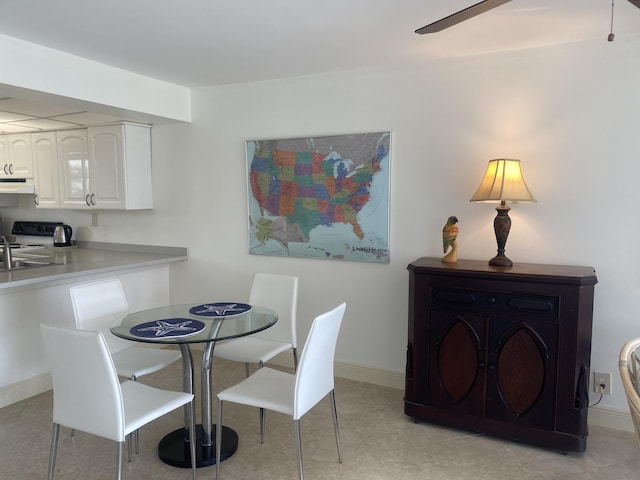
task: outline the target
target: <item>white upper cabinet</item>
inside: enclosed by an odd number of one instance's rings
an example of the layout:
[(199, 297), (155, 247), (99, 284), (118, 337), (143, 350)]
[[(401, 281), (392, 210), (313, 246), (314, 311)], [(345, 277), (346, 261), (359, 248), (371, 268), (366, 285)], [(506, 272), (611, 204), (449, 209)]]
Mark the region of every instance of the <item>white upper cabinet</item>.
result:
[(0, 148), (3, 152), (0, 155), (1, 164), (0, 165), (0, 177), (9, 178), (33, 178), (33, 172), (31, 150), (31, 140), (30, 133), (14, 134), (0, 136)]
[(76, 209), (101, 209), (120, 210), (149, 209), (153, 207), (152, 196), (150, 127), (145, 125), (126, 124), (120, 124), (57, 132), (58, 153), (61, 193), (61, 207)]
[[(0, 135), (0, 173), (4, 169), (2, 168), (8, 165), (9, 161), (9, 152), (8, 135)], [(2, 172), (2, 176), (6, 176), (3, 174)]]
[(92, 207), (98, 209), (149, 209), (153, 207), (152, 194), (150, 126), (123, 124), (88, 128), (89, 162)]
[(82, 129), (56, 131), (60, 190), (60, 205), (65, 208), (84, 209), (91, 209), (91, 199), (88, 150), (87, 143), (87, 129)]
[(56, 132), (40, 132), (31, 134), (35, 192), (34, 197), (34, 202), (38, 208), (60, 208), (60, 204), (58, 164), (57, 143)]

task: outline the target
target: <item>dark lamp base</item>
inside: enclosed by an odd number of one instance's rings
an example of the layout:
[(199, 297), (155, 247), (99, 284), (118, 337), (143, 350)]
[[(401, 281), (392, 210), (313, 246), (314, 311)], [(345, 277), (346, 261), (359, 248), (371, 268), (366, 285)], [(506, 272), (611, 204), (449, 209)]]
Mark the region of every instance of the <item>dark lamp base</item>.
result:
[(504, 255), (500, 255), (500, 254), (490, 260), (489, 261), (489, 265), (494, 266), (510, 267), (514, 264), (513, 263), (509, 258)]

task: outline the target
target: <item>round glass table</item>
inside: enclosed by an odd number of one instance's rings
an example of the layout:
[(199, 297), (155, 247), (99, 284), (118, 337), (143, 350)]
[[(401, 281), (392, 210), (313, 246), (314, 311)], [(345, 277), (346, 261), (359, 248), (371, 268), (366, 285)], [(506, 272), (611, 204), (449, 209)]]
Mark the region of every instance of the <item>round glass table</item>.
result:
[[(277, 313), (264, 307), (233, 302), (214, 302), (185, 304), (154, 308), (129, 314), (122, 319), (118, 325), (111, 328), (111, 332), (118, 337), (138, 342), (179, 346), (182, 355), (183, 391), (191, 393), (195, 392), (193, 360), (190, 345), (197, 343), (204, 344), (201, 368), (201, 398), (202, 422), (196, 426), (196, 435), (198, 443), (196, 447), (196, 466), (201, 467), (215, 464), (215, 430), (217, 426), (212, 424), (212, 362), (214, 346), (217, 341), (231, 339), (256, 333), (272, 326), (277, 322)], [(167, 464), (184, 468), (191, 468), (191, 462), (189, 445), (188, 418), (185, 410), (185, 426), (166, 435), (159, 443), (158, 452), (160, 459)], [(222, 437), (222, 460), (230, 457), (237, 450), (238, 438), (237, 433), (231, 429), (223, 426)]]

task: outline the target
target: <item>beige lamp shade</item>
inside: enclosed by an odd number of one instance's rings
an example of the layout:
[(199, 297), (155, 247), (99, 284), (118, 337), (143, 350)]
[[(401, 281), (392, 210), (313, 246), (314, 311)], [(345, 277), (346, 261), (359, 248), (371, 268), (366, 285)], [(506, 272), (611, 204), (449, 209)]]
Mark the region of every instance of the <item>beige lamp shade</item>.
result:
[(495, 159), (489, 161), (483, 180), (475, 193), (470, 200), (472, 202), (499, 202), (522, 203), (532, 203), (536, 201), (526, 185), (521, 171), (520, 160), (508, 159)]

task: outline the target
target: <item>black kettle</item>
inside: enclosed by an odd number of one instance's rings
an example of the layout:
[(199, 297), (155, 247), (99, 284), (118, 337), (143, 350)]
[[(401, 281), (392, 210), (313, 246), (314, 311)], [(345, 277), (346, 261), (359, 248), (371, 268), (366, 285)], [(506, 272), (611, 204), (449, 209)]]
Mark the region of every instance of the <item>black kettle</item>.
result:
[(68, 225), (56, 225), (53, 236), (53, 245), (56, 247), (72, 246), (71, 245), (72, 228)]

